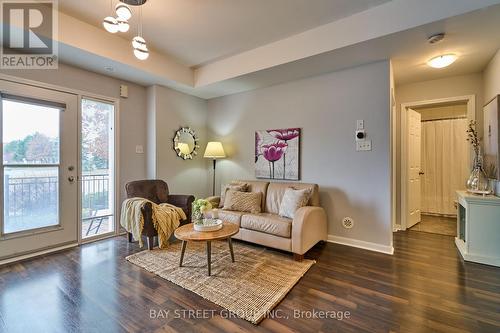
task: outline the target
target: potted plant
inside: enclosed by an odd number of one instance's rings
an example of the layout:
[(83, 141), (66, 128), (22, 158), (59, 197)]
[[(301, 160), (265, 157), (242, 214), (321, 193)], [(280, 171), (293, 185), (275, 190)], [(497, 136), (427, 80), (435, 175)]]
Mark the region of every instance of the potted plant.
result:
[(204, 199), (198, 199), (193, 202), (192, 207), (192, 217), (193, 223), (200, 222), (203, 218), (203, 214), (208, 211), (212, 209), (212, 206), (210, 202)]

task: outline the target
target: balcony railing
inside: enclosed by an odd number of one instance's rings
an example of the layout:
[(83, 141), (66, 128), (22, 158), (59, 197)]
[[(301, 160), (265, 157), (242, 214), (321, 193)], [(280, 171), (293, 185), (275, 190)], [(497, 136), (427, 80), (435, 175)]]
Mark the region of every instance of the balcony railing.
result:
[[(11, 176), (5, 175), (4, 180), (4, 218), (6, 226), (4, 229), (7, 232), (32, 229), (42, 226), (53, 225), (57, 224), (58, 219), (56, 215), (58, 210), (59, 186), (57, 176)], [(83, 174), (81, 179), (82, 199), (82, 221), (91, 223), (93, 219), (112, 214), (110, 207), (110, 182), (108, 170), (100, 170)]]

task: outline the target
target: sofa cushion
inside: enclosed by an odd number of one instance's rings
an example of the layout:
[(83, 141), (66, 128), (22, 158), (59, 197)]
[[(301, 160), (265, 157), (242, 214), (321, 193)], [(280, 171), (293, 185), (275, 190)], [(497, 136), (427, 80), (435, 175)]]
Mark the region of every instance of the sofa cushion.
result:
[(240, 227), (246, 229), (258, 231), (282, 237), (291, 238), (291, 233), (292, 219), (281, 217), (275, 214), (263, 213), (258, 214), (246, 214), (241, 217), (241, 223)]
[(307, 204), (309, 206), (319, 206), (319, 189), (317, 184), (299, 183), (277, 183), (270, 183), (267, 190), (267, 194), (265, 200), (265, 208), (264, 212), (269, 213), (275, 214), (279, 214), (280, 206), (286, 189), (291, 187), (295, 189), (311, 189), (311, 196)]
[(244, 183), (239, 183), (233, 182), (230, 184), (225, 185), (222, 187), (221, 194), (218, 208), (223, 208), (225, 200), (225, 197), (228, 190), (232, 190), (237, 191), (246, 192), (248, 188), (248, 185)]
[(247, 214), (244, 212), (233, 211), (223, 210), (219, 210), (218, 213), (219, 219), (232, 223), (233, 223), (239, 226), (241, 225), (241, 219), (244, 214)]
[(265, 201), (267, 190), (268, 187), (270, 183), (266, 181), (248, 180), (240, 180), (236, 182), (243, 183), (244, 183), (248, 185), (248, 187), (247, 191), (250, 192), (257, 192), (262, 193), (262, 198), (261, 211), (265, 211)]
[(311, 189), (304, 189), (298, 190), (291, 188), (285, 189), (285, 191), (279, 210), (279, 215), (283, 217), (294, 218), (296, 211), (300, 208), (306, 205), (311, 195)]
[(247, 192), (243, 192), (231, 190), (226, 191), (226, 196), (224, 204), (224, 209), (227, 210), (244, 212), (255, 213), (261, 213), (261, 205), (262, 195), (261, 193)]

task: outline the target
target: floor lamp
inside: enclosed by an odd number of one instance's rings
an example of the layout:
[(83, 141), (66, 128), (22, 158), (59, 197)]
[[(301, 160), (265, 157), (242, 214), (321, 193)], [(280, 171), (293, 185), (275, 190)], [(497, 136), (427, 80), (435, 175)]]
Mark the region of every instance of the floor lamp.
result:
[(216, 160), (218, 159), (225, 158), (226, 156), (221, 142), (208, 142), (204, 155), (204, 158), (209, 158), (213, 159), (213, 195), (215, 195), (215, 180), (216, 164)]

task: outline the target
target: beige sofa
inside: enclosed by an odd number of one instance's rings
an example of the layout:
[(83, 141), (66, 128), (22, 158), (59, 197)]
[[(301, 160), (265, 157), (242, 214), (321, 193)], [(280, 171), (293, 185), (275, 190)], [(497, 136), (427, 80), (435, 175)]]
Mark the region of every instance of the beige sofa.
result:
[[(304, 253), (320, 241), (325, 241), (327, 237), (327, 218), (324, 210), (319, 204), (319, 188), (317, 184), (271, 182), (263, 181), (238, 181), (249, 185), (248, 192), (262, 192), (262, 202), (261, 213), (257, 214), (219, 209), (219, 218), (239, 225), (241, 231), (232, 238), (238, 239), (286, 251), (293, 252), (295, 260), (302, 260)], [(299, 189), (310, 188), (313, 192), (307, 206), (300, 208), (296, 211), (294, 220), (277, 215), (285, 190), (290, 187)], [(220, 197), (210, 197), (208, 198), (216, 208), (220, 200)]]

